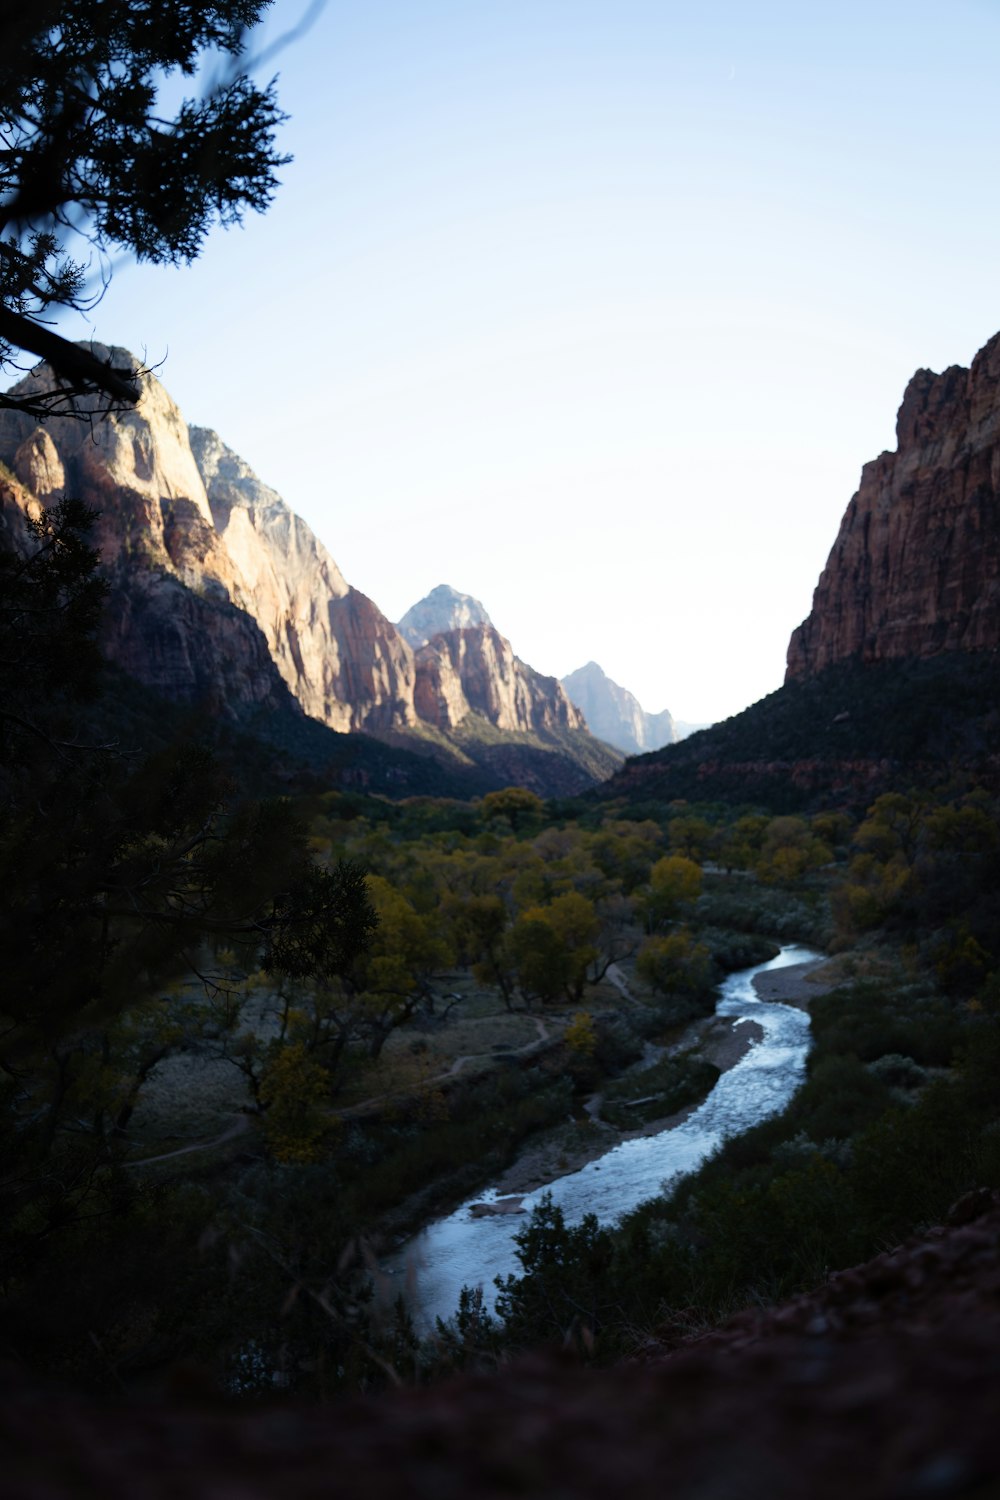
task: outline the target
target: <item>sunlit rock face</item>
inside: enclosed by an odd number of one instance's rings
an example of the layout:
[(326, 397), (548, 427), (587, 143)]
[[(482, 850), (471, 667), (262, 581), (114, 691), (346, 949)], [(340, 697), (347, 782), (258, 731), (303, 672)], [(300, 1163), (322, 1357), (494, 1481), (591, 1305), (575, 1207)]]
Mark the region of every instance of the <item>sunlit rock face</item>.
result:
[(594, 735), (628, 754), (634, 754), (654, 750), (673, 742), (676, 737), (672, 715), (666, 710), (656, 714), (648, 714), (633, 694), (608, 677), (597, 663), (592, 661), (562, 679), (561, 683), (569, 698), (584, 714), (588, 727)]
[[(106, 414), (101, 397), (79, 402), (85, 420), (54, 416), (43, 424), (24, 412), (0, 410), (0, 541), (16, 549), (31, 545), (24, 517), (67, 496), (81, 499), (99, 513), (92, 537), (111, 587), (101, 641), (111, 659), (154, 691), (238, 719), (248, 711), (293, 705), (337, 731), (365, 731), (394, 740), (427, 723), (447, 734), (475, 713), (498, 730), (515, 734), (580, 731), (580, 745), (563, 740), (529, 764), (507, 745), (509, 767), (492, 740), (484, 753), (491, 777), (536, 780), (542, 793), (580, 790), (614, 769), (615, 759), (588, 736), (582, 717), (556, 681), (521, 663), (475, 599), (442, 585), (406, 616), (416, 640), (436, 629), (418, 653), (370, 599), (347, 583), (334, 560), (304, 522), (210, 429), (190, 428), (156, 376), (146, 374), (136, 409)], [(42, 364), (17, 389), (23, 393), (53, 390), (55, 376)], [(93, 353), (117, 367), (139, 368), (128, 351), (94, 346)]]
[[(50, 418), (43, 429), (23, 413), (0, 411), (0, 455), (30, 494), (49, 504), (66, 493), (83, 499), (100, 513), (93, 537), (113, 586), (112, 607), (106, 612), (103, 645), (119, 666), (170, 698), (196, 700), (228, 713), (285, 702), (287, 688), (306, 712), (337, 730), (412, 726), (415, 667), (410, 649), (372, 603), (347, 585), (336, 564), (308, 527), (211, 431), (188, 427), (175, 403), (154, 375), (146, 375), (141, 399), (134, 411), (104, 415), (99, 397), (80, 403), (90, 419)], [(94, 353), (118, 366), (137, 367), (128, 351), (95, 346)], [(51, 390), (53, 374), (42, 365), (18, 389)]]
[(191, 446), (208, 493), (213, 523), (241, 577), (246, 605), (262, 629), (278, 670), (306, 713), (339, 730), (405, 727), (416, 722), (413, 700), (415, 669), (412, 654), (393, 626), (369, 599), (348, 585), (331, 555), (310, 529), (212, 430), (191, 427)]
[(433, 636), (448, 631), (493, 624), (480, 601), (443, 583), (437, 586), (426, 596), (407, 611), (397, 624), (397, 628), (412, 647), (416, 649), (427, 643)]
[(471, 709), (480, 713), (499, 729), (523, 732), (560, 729), (586, 729), (584, 717), (569, 700), (557, 679), (538, 673), (515, 656), (511, 644), (491, 625), (478, 625), (470, 628), (450, 630), (437, 634), (416, 653), (418, 681), (417, 702), (421, 718), (442, 730), (456, 727)]
[[(196, 702), (226, 715), (287, 703), (287, 695), (256, 621), (246, 612), (250, 599), (242, 576), (214, 525), (206, 491), (189, 443), (187, 427), (175, 403), (154, 376), (144, 376), (142, 398), (132, 411), (103, 415), (104, 401), (96, 396), (77, 402), (85, 418), (50, 417), (41, 428), (30, 414), (0, 410), (0, 457), (37, 501), (51, 505), (64, 495), (81, 499), (99, 513), (91, 539), (99, 551), (113, 591), (102, 622), (102, 644), (112, 660), (148, 686), (176, 700)], [(47, 391), (54, 388), (54, 374), (43, 364), (15, 388), (19, 392)], [(96, 357), (135, 370), (137, 363), (126, 350), (91, 345)]]
[(921, 369), (910, 381), (897, 417), (897, 449), (864, 466), (859, 490), (852, 499), (815, 592), (811, 615), (792, 635), (788, 653), (788, 679), (804, 678), (848, 657), (868, 661), (996, 649), (1000, 643), (1000, 338), (998, 334), (979, 352), (969, 370), (955, 365), (939, 375)]

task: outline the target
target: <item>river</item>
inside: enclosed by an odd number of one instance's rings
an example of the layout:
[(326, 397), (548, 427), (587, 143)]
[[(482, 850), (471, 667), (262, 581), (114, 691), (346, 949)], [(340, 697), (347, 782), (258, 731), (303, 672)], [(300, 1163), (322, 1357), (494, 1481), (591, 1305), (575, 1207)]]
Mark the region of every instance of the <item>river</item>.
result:
[(455, 1311), (463, 1285), (482, 1285), (490, 1306), (493, 1302), (493, 1277), (519, 1271), (513, 1236), (545, 1194), (550, 1193), (570, 1224), (591, 1213), (609, 1225), (703, 1162), (728, 1135), (739, 1134), (785, 1107), (803, 1079), (810, 1042), (808, 1013), (798, 1008), (758, 998), (751, 982), (757, 974), (818, 959), (822, 956), (798, 945), (786, 947), (771, 961), (730, 975), (720, 986), (716, 1015), (754, 1020), (764, 1033), (736, 1065), (722, 1074), (706, 1099), (683, 1123), (654, 1135), (627, 1139), (587, 1165), (523, 1196), (524, 1214), (473, 1215), (472, 1204), (496, 1201), (496, 1189), (475, 1194), (450, 1215), (434, 1221), (385, 1262), (386, 1272), (405, 1281), (407, 1301), (419, 1329), (431, 1328), (437, 1315), (447, 1319)]

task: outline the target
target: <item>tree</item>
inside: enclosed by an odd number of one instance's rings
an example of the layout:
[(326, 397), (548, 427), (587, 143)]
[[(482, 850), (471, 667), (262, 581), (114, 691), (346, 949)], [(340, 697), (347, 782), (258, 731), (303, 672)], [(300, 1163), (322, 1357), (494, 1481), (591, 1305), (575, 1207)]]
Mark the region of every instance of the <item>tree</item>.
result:
[[(258, 22), (270, 0), (73, 0), (34, 0), (29, 4), (4, 6), (0, 35), (0, 371), (15, 370), (17, 349), (46, 359), (60, 376), (61, 388), (44, 394), (0, 395), (0, 406), (16, 406), (42, 418), (47, 411), (72, 409), (74, 396), (102, 391), (112, 404), (133, 404), (141, 392), (132, 370), (116, 370), (44, 325), (57, 309), (91, 307), (108, 281), (108, 254), (121, 249), (149, 262), (188, 263), (196, 256), (212, 223), (239, 224), (247, 209), (263, 211), (277, 187), (276, 169), (288, 159), (277, 154), (273, 136), (282, 119), (272, 84), (260, 90), (239, 67), (249, 29)], [(189, 80), (220, 58), (226, 63), (211, 86), (164, 112), (163, 97), (177, 75)], [(96, 254), (104, 270), (95, 295), (88, 287), (89, 263)]]
[(711, 987), (712, 973), (710, 952), (704, 944), (696, 943), (686, 928), (665, 936), (652, 936), (644, 943), (636, 958), (636, 974), (657, 992), (667, 997), (697, 995)]
[(0, 1268), (22, 1258), (30, 1262), (53, 1231), (92, 1213), (93, 1199), (119, 1192), (122, 1131), (152, 1065), (189, 1035), (188, 1019), (160, 1006), (160, 986), (182, 972), (199, 972), (210, 990), (221, 981), (212, 972), (213, 950), (224, 944), (273, 974), (322, 980), (352, 966), (369, 943), (376, 923), (361, 870), (345, 863), (323, 870), (311, 862), (304, 831), (286, 801), (234, 804), (228, 780), (207, 749), (192, 743), (172, 744), (144, 757), (126, 755), (113, 739), (95, 733), (101, 712), (86, 707), (98, 684), (93, 641), (102, 593), (93, 586), (96, 556), (85, 541), (89, 512), (70, 501), (32, 523), (33, 547), (24, 559), (0, 554), (0, 879), (6, 896), (0, 914), (5, 977), (0, 1012)]
[(544, 811), (544, 804), (538, 795), (523, 787), (511, 786), (484, 795), (480, 804), (480, 815), (485, 824), (497, 819), (506, 820), (513, 832), (536, 823), (541, 819)]
[(695, 862), (678, 853), (660, 858), (651, 868), (649, 886), (641, 901), (647, 933), (652, 933), (675, 916), (682, 905), (696, 900), (701, 891), (702, 879), (701, 867)]

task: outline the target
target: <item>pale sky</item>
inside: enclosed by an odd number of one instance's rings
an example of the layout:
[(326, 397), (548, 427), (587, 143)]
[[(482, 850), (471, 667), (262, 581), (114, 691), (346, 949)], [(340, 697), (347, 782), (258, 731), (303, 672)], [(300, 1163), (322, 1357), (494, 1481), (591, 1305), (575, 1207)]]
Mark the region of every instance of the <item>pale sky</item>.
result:
[[(729, 716), (781, 684), (788, 635), (803, 617), (863, 463), (894, 444), (894, 416), (912, 371), (967, 362), (1000, 325), (1000, 7), (991, 0), (794, 0), (331, 0), (310, 31), (271, 62), (289, 115), (280, 145), (296, 157), (268, 214), (212, 238), (198, 262), (181, 270), (122, 267), (90, 321), (65, 320), (63, 332), (129, 346), (152, 361), (190, 422), (212, 427), (314, 527), (350, 580), (394, 620), (438, 582), (477, 596), (524, 661), (559, 676), (594, 658), (649, 709), (700, 722)], [(301, 19), (309, 0), (276, 0), (267, 33), (275, 35)]]

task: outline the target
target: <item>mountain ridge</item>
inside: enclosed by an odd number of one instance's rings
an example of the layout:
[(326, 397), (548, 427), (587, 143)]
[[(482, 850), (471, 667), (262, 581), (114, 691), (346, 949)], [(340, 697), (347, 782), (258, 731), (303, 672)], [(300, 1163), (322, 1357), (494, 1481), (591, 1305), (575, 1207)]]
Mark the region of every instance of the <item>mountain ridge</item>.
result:
[[(93, 538), (113, 592), (102, 630), (102, 645), (111, 659), (151, 690), (234, 720), (269, 712), (303, 712), (333, 731), (385, 737), (459, 768), (476, 762), (477, 737), (468, 726), (460, 746), (451, 733), (461, 720), (424, 726), (417, 709), (418, 662), (412, 648), (371, 600), (347, 583), (331, 555), (310, 529), (210, 428), (188, 428), (177, 406), (156, 377), (146, 376), (137, 408), (108, 414), (96, 398), (83, 405), (84, 421), (54, 417), (42, 427), (20, 410), (0, 412), (0, 459), (12, 473), (4, 504), (23, 512), (71, 493), (99, 511)], [(582, 721), (570, 724), (559, 685), (522, 664), (492, 626), (476, 626), (493, 635), (468, 642), (461, 667), (442, 665), (454, 707), (464, 698), (466, 714), (496, 719), (491, 728), (513, 736), (506, 760), (516, 780), (520, 763), (534, 790), (580, 791), (621, 762), (614, 752), (593, 740)], [(465, 693), (502, 659), (514, 676), (513, 691)], [(46, 390), (56, 377), (41, 364), (16, 389)], [(548, 716), (530, 709), (543, 683), (551, 684), (553, 703)], [(132, 359), (125, 350), (98, 350), (122, 363)], [(551, 738), (541, 758), (533, 740)]]
[(416, 651), (434, 636), (454, 630), (478, 626), (492, 626), (493, 622), (481, 602), (472, 596), (460, 592), (447, 584), (439, 584), (407, 610), (397, 623), (396, 628)]

